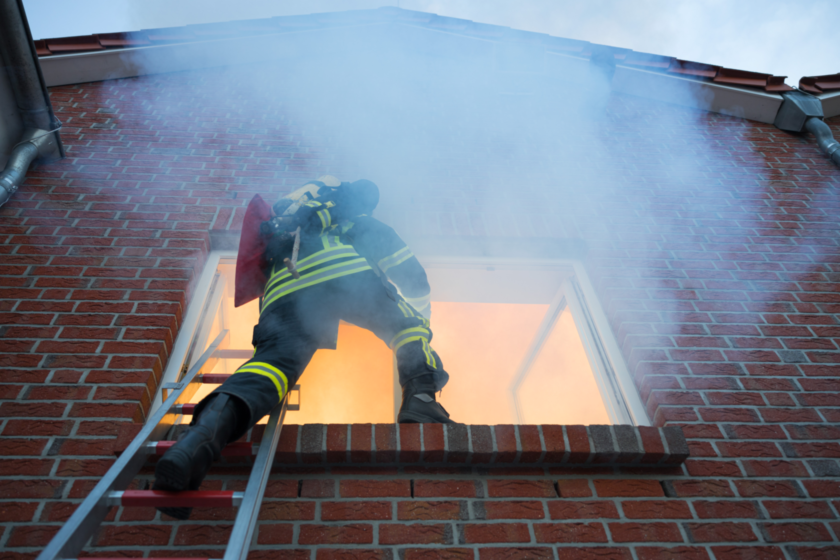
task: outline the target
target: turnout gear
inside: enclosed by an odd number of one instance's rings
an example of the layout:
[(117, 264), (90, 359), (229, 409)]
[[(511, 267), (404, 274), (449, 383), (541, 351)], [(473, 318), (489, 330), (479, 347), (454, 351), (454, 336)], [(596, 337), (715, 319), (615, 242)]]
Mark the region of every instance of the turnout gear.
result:
[[(274, 206), (275, 218), (257, 195), (248, 207), (238, 256), (235, 294), (237, 307), (261, 295), (259, 320), (253, 335), (254, 356), (195, 407), (193, 425), (180, 441), (162, 457), (156, 468), (154, 489), (166, 490), (198, 489), (212, 461), (217, 460), (224, 445), (237, 439), (281, 401), (297, 381), (318, 349), (336, 349), (339, 322), (343, 320), (373, 332), (394, 351), (404, 398), (398, 421), (452, 423), (443, 407), (435, 401), (435, 395), (449, 380), (440, 358), (430, 345), (432, 337), (428, 319), (430, 287), (423, 267), (393, 229), (368, 215), (378, 203), (378, 186), (367, 180), (341, 184), (330, 176), (308, 184)], [(175, 518), (188, 519), (190, 508), (167, 508), (161, 510)], [(288, 267), (294, 250), (298, 261)]]
[[(198, 490), (212, 462), (218, 459), (224, 446), (240, 437), (250, 427), (247, 407), (237, 398), (223, 392), (206, 398), (201, 411), (197, 411), (189, 428), (180, 436), (178, 441), (161, 459), (156, 465), (153, 489), (171, 491)], [(177, 519), (188, 519), (193, 508), (159, 507), (160, 511)]]
[(398, 423), (453, 423), (443, 406), (436, 402), (435, 395), (436, 384), (433, 376), (426, 375), (414, 378), (403, 386), (402, 402), (398, 417)]

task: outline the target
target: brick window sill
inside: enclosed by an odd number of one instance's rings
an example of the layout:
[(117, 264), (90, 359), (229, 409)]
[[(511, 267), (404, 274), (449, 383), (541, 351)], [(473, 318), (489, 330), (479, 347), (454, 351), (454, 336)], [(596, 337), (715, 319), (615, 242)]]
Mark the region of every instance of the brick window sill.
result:
[[(275, 459), (276, 465), (379, 465), (444, 464), (496, 466), (519, 465), (620, 465), (643, 467), (673, 466), (683, 463), (690, 453), (681, 427), (654, 428), (619, 425), (562, 426), (556, 425), (515, 425), (368, 424), (290, 424), (283, 427)], [(128, 424), (115, 445), (117, 451), (124, 449), (131, 440), (131, 432), (137, 433), (139, 425)], [(252, 433), (252, 441), (260, 441), (262, 426), (257, 426)]]

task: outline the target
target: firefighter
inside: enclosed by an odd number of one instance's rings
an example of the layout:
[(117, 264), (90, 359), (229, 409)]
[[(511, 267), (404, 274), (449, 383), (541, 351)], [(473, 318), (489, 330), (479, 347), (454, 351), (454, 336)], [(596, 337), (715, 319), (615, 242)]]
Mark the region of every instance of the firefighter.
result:
[[(277, 213), (295, 211), (291, 216), (281, 215), (266, 223), (269, 228), (291, 230), (294, 225), (300, 226), (299, 257), (293, 268), (283, 264), (289, 253), (290, 236), (277, 233), (269, 241), (265, 254), (269, 272), (260, 303), (260, 317), (253, 334), (254, 354), (230, 378), (197, 405), (191, 426), (156, 465), (154, 490), (197, 490), (209, 467), (227, 443), (237, 440), (280, 401), (297, 381), (318, 349), (335, 349), (340, 319), (372, 331), (395, 352), (402, 394), (398, 423), (453, 423), (445, 409), (436, 401), (435, 395), (449, 379), (438, 354), (430, 347), (430, 288), (423, 266), (393, 229), (370, 216), (380, 197), (377, 185), (367, 180), (339, 184), (333, 177), (324, 177), (297, 192), (297, 200), (274, 206)], [(179, 520), (189, 518), (190, 508), (158, 508)]]

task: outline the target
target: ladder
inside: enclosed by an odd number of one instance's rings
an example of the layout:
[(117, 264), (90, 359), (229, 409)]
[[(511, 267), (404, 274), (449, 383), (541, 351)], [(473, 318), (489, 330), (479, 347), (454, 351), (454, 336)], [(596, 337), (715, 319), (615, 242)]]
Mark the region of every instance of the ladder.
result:
[(179, 382), (164, 385), (164, 401), (138, 434), (38, 557), (37, 560), (57, 560), (76, 559), (113, 506), (136, 507), (238, 507), (234, 525), (224, 556), (224, 560), (246, 560), (279, 439), (283, 420), (287, 409), (288, 395), (272, 410), (258, 448), (249, 442), (228, 444), (222, 455), (256, 455), (245, 492), (221, 491), (197, 491), (167, 492), (148, 490), (126, 490), (151, 455), (161, 455), (176, 442), (161, 441), (180, 415), (193, 413), (194, 405), (188, 402), (202, 383), (222, 383), (228, 374), (203, 374), (202, 371), (211, 370), (220, 356), (219, 347), (228, 335), (229, 330), (223, 330)]

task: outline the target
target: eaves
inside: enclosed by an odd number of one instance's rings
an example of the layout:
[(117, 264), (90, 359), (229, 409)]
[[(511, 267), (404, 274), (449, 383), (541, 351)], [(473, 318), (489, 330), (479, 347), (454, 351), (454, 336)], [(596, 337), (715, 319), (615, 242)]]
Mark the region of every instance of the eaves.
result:
[[(395, 26), (406, 27), (438, 37), (429, 41), (429, 48), (444, 35), (459, 42), (459, 46), (517, 43), (522, 41), (511, 31), (482, 36), (459, 34), (457, 30), (394, 21), (388, 22), (368, 22), (324, 28), (311, 28), (275, 33), (228, 37), (186, 42), (102, 50), (40, 57), (40, 64), (48, 87), (147, 75), (235, 65), (245, 62), (256, 64), (294, 58), (318, 48), (321, 33), (336, 33), (338, 28), (347, 31)], [(613, 91), (688, 107), (772, 124), (783, 100), (781, 95), (754, 87), (738, 87), (620, 63), (624, 54), (617, 54), (615, 73), (612, 79)], [(593, 62), (584, 57), (589, 53), (557, 52), (550, 42), (532, 45), (551, 58), (562, 58), (574, 63), (576, 71), (566, 75), (567, 80), (588, 73), (584, 70)], [(833, 92), (821, 96), (827, 117), (840, 114), (840, 96)]]

